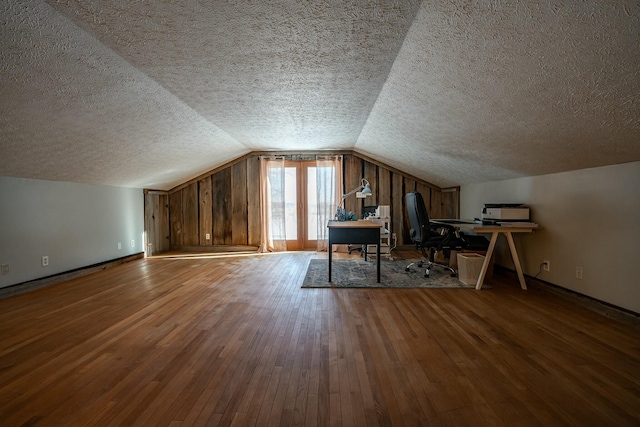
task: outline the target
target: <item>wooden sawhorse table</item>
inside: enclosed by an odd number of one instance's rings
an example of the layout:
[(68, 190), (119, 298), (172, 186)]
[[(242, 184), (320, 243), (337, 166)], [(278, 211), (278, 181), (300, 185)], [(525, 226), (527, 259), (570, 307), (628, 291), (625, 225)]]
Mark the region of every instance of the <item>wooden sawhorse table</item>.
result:
[(512, 234), (515, 233), (532, 233), (532, 231), (537, 228), (533, 226), (529, 227), (511, 226), (477, 226), (472, 228), (475, 233), (491, 233), (490, 243), (485, 257), (481, 271), (477, 281), (475, 289), (479, 291), (482, 287), (483, 283), (489, 264), (492, 255), (494, 250), (498, 235), (502, 232), (506, 236), (521, 287), (523, 290), (527, 290), (527, 287), (520, 262), (514, 242)]

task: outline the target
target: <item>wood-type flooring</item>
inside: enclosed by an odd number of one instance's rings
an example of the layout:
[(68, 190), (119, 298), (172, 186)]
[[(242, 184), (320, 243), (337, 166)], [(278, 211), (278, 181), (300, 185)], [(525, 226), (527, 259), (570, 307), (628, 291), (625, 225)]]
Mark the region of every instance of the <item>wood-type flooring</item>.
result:
[(261, 255), (154, 257), (135, 261), (35, 291), (0, 300), (0, 426), (448, 426), (640, 426), (640, 329), (635, 325), (608, 318), (538, 287), (523, 292), (515, 279), (496, 274), (489, 289), (300, 289), (310, 259), (327, 255), (312, 252), (293, 252)]

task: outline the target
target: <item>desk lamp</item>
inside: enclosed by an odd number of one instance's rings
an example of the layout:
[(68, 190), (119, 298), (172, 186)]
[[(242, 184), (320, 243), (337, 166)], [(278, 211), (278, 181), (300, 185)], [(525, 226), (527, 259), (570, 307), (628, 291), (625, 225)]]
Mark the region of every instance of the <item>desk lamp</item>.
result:
[(346, 198), (355, 193), (357, 198), (365, 198), (372, 195), (372, 193), (369, 182), (363, 178), (360, 183), (360, 185), (342, 196), (341, 203), (337, 210), (336, 219), (340, 221), (355, 219), (355, 215), (350, 212), (346, 212), (344, 208), (344, 202)]

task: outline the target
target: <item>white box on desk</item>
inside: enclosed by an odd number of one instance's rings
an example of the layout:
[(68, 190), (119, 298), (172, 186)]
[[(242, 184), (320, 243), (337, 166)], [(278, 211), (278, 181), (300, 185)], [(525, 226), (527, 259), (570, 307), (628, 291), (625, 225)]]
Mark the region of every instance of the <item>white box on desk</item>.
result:
[(379, 205), (377, 209), (376, 210), (376, 216), (379, 218), (386, 218), (390, 217), (390, 206), (388, 205)]
[(506, 220), (529, 220), (530, 213), (529, 208), (486, 208), (482, 210), (481, 219)]

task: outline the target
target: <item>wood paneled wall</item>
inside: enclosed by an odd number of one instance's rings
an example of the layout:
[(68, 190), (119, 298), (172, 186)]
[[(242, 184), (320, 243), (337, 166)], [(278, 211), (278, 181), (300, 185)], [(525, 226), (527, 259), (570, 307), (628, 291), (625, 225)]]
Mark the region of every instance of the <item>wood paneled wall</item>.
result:
[(145, 225), (145, 251), (147, 256), (149, 256), (166, 251), (170, 249), (170, 242), (168, 193), (146, 191), (144, 199)]
[(459, 218), (459, 188), (452, 188), (443, 190), (435, 186), (380, 163), (356, 154), (344, 156), (344, 163), (345, 190), (349, 191), (359, 185), (360, 179), (365, 178), (371, 184), (373, 196), (365, 199), (356, 199), (354, 195), (345, 200), (345, 208), (360, 215), (364, 206), (375, 205), (389, 205), (391, 213), (391, 231), (397, 234), (397, 245), (408, 245), (412, 244), (409, 234), (410, 227), (405, 205), (405, 193), (417, 191), (422, 194), (428, 211), (431, 218)]
[(188, 247), (243, 246), (258, 247), (260, 242), (259, 171), (259, 156), (251, 156), (209, 175), (193, 181), (170, 192), (169, 197), (170, 243), (172, 249)]
[[(166, 227), (169, 231), (171, 249), (195, 247), (258, 247), (260, 243), (261, 226), (260, 221), (259, 154), (243, 157), (227, 167), (217, 169), (209, 175), (201, 176), (170, 191), (168, 197), (168, 223)], [(431, 218), (459, 218), (459, 192), (457, 188), (444, 190), (361, 155), (350, 153), (343, 156), (344, 191), (347, 192), (358, 186), (363, 177), (371, 183), (373, 196), (365, 199), (357, 199), (354, 194), (345, 200), (345, 208), (361, 216), (364, 205), (389, 205), (391, 212), (391, 227), (398, 237), (398, 246), (411, 244), (408, 231), (410, 227), (406, 213), (404, 196), (407, 192), (418, 191), (422, 193)]]

